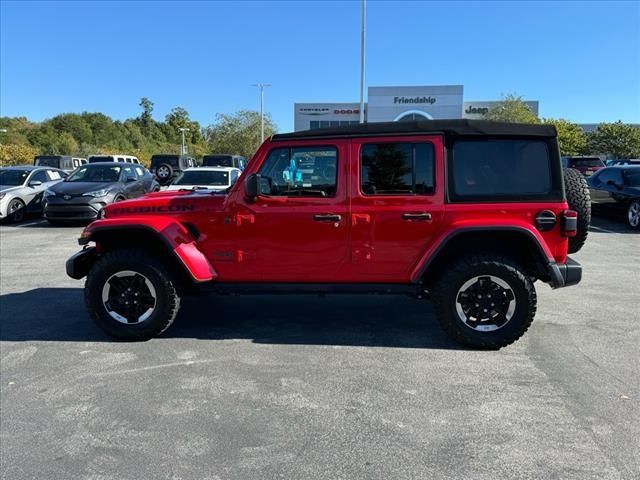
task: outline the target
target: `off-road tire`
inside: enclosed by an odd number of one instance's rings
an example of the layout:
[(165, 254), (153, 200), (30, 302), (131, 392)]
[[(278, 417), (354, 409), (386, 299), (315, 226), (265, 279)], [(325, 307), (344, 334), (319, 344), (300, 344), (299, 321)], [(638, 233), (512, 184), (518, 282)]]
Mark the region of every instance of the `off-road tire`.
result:
[[(142, 341), (147, 340), (160, 334), (172, 324), (180, 308), (180, 296), (174, 275), (164, 266), (160, 260), (140, 249), (122, 249), (108, 252), (101, 256), (89, 272), (85, 285), (85, 301), (88, 311), (95, 322), (105, 333), (119, 340), (132, 341)], [(110, 316), (102, 300), (102, 291), (105, 283), (114, 274), (125, 270), (138, 272), (143, 275), (152, 283), (157, 295), (156, 304), (152, 314), (145, 320), (140, 323), (132, 324), (121, 323)]]
[(14, 198), (16, 199), (11, 200), (8, 206), (8, 212), (8, 217), (11, 222), (19, 222), (23, 220), (26, 216), (26, 206), (24, 202), (18, 198)]
[[(493, 349), (498, 349), (514, 342), (522, 336), (528, 329), (534, 318), (537, 306), (537, 299), (535, 289), (532, 281), (522, 268), (512, 259), (495, 254), (486, 254), (469, 255), (455, 262), (435, 283), (432, 293), (432, 298), (439, 323), (450, 338), (463, 345), (476, 348)], [(496, 276), (509, 285), (515, 297), (516, 303), (515, 310), (511, 319), (499, 329), (492, 331), (478, 331), (465, 324), (456, 311), (456, 295), (465, 282), (477, 276)]]
[(568, 239), (569, 245), (568, 253), (576, 253), (582, 248), (586, 241), (591, 220), (591, 202), (589, 190), (586, 180), (579, 171), (571, 168), (566, 168), (564, 175), (565, 189), (567, 201), (570, 209), (578, 212), (577, 225), (577, 232), (575, 236)]
[[(156, 168), (156, 179), (157, 177), (159, 183), (163, 185), (165, 185), (169, 183), (173, 177), (174, 176), (174, 172), (173, 168), (170, 164), (166, 163), (163, 163)], [(165, 169), (169, 172), (168, 173), (165, 177), (161, 177), (158, 173), (161, 169)]]

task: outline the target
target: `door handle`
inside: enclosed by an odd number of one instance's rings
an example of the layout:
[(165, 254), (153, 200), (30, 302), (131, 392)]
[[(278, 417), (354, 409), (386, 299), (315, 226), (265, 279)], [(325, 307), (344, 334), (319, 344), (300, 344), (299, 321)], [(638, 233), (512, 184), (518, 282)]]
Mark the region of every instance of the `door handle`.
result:
[(318, 215), (314, 215), (314, 220), (320, 222), (340, 222), (341, 220), (341, 216), (336, 214), (316, 214)]
[(412, 221), (410, 220), (419, 221), (431, 221), (432, 217), (433, 216), (429, 213), (425, 212), (420, 212), (422, 213), (404, 213), (402, 214), (402, 218), (403, 220)]

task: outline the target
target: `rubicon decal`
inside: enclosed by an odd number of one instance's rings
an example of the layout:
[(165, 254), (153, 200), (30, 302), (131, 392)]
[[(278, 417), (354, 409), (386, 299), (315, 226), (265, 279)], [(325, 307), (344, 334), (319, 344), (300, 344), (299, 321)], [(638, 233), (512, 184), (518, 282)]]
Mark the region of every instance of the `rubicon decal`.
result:
[(117, 215), (132, 214), (157, 213), (162, 213), (185, 212), (195, 211), (195, 206), (187, 204), (185, 205), (171, 205), (149, 206), (127, 207), (122, 207), (113, 209), (113, 213)]

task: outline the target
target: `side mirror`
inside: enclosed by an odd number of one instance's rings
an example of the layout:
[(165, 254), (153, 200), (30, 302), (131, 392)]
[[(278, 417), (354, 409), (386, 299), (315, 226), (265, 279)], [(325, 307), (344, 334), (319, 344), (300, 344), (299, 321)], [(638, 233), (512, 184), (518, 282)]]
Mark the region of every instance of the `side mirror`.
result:
[(29, 186), (32, 187), (37, 187), (42, 185), (42, 182), (40, 181), (35, 180), (30, 182), (29, 181)]
[(133, 176), (127, 176), (125, 179), (125, 183), (129, 183), (137, 181), (137, 178)]
[(245, 195), (251, 199), (255, 199), (259, 195), (260, 191), (260, 175), (256, 174), (251, 174), (246, 178), (245, 183)]

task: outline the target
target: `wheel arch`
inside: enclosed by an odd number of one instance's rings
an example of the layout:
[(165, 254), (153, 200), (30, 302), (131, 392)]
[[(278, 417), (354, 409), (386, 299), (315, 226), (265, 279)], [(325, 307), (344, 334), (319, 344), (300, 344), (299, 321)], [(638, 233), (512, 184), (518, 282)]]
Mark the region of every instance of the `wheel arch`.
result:
[(415, 282), (423, 282), (426, 288), (433, 284), (442, 274), (454, 259), (467, 254), (493, 252), (511, 257), (526, 269), (526, 273), (532, 277), (545, 281), (553, 280), (553, 276), (550, 272), (550, 266), (555, 264), (555, 260), (549, 256), (534, 234), (526, 229), (518, 227), (496, 227), (468, 227), (458, 229), (446, 235), (424, 262), (415, 269), (411, 279)]

